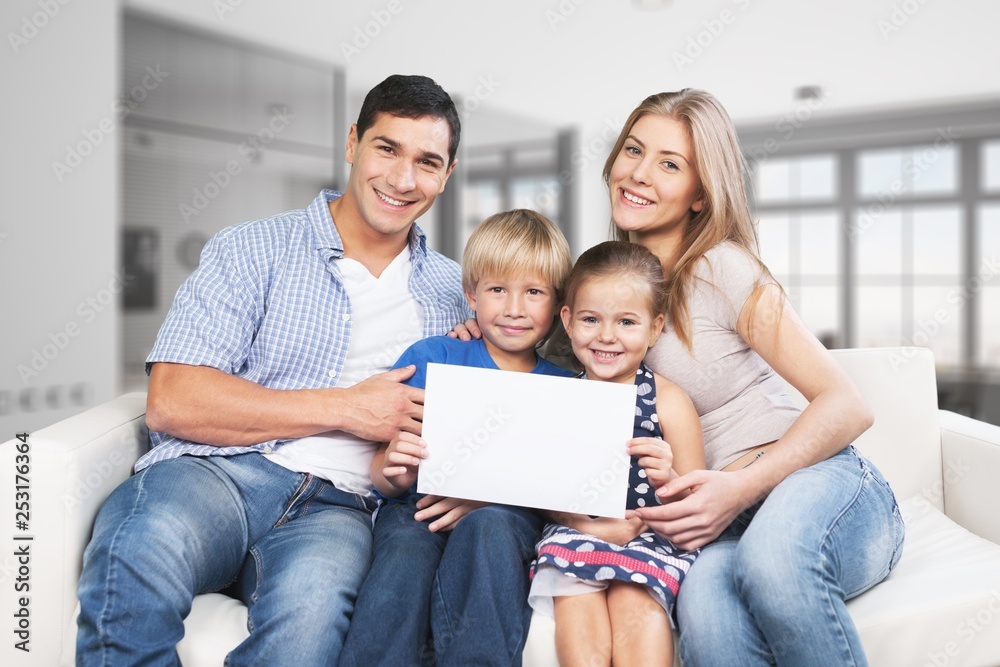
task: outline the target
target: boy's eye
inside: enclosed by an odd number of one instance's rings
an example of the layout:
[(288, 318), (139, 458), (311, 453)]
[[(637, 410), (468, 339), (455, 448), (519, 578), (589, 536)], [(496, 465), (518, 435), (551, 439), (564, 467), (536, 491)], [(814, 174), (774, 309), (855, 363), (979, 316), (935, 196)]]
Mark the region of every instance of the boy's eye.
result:
[(499, 286), (495, 286), (488, 289), (489, 292), (497, 294), (503, 293), (504, 289)]
[(527, 290), (527, 294), (534, 296), (542, 295), (543, 293), (544, 292), (540, 289), (536, 288), (530, 288)]

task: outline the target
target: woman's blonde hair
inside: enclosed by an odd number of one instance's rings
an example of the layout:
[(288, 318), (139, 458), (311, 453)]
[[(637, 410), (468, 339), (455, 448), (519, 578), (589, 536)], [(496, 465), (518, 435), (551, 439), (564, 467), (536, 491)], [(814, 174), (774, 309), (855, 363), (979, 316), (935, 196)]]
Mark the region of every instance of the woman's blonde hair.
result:
[(572, 256), (566, 238), (556, 225), (543, 215), (529, 209), (516, 209), (492, 215), (477, 226), (467, 242), (462, 258), (462, 275), (463, 289), (467, 292), (474, 292), (483, 277), (502, 278), (537, 274), (553, 287), (556, 293), (556, 303), (561, 302), (564, 287), (572, 266)]
[[(693, 163), (700, 180), (702, 210), (694, 212), (685, 230), (679, 256), (667, 270), (667, 302), (666, 313), (679, 338), (686, 346), (691, 347), (690, 324), (686, 299), (692, 292), (697, 263), (710, 248), (722, 242), (729, 241), (744, 249), (760, 266), (762, 283), (765, 277), (776, 283), (768, 270), (760, 260), (757, 230), (750, 212), (745, 183), (746, 165), (733, 124), (728, 114), (715, 97), (706, 92), (692, 89), (650, 95), (630, 114), (604, 166), (603, 177), (606, 186), (610, 187), (611, 170), (636, 122), (649, 113), (673, 119), (685, 125), (693, 146)], [(628, 233), (614, 226), (616, 240), (629, 241)], [(751, 309), (755, 306), (760, 293), (756, 290)]]

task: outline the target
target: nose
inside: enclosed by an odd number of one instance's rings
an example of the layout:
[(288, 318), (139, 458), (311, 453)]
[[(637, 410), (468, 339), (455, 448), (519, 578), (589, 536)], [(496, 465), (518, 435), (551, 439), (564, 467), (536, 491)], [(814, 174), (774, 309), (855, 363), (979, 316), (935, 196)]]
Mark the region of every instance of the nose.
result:
[(511, 317), (519, 317), (523, 316), (525, 309), (524, 295), (520, 292), (512, 291), (509, 292), (505, 301), (505, 315)]
[(649, 175), (650, 163), (645, 159), (641, 159), (636, 162), (632, 174), (632, 180), (638, 184), (649, 185)]
[(395, 163), (387, 176), (387, 181), (398, 193), (407, 193), (415, 188), (414, 166), (406, 160), (398, 159)]
[(598, 331), (598, 339), (604, 343), (613, 343), (616, 339), (614, 322), (609, 321), (604, 321), (601, 325)]

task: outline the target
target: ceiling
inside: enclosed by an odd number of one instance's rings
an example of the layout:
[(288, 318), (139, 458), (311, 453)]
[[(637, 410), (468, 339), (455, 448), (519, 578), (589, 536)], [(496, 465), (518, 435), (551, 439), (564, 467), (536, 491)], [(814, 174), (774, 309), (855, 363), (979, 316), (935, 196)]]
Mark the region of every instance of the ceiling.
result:
[[(804, 104), (794, 94), (800, 86), (822, 86), (823, 96), (813, 104), (818, 115), (1000, 97), (1000, 48), (996, 33), (1000, 20), (1000, 3), (993, 0), (841, 0), (835, 3), (794, 0), (666, 0), (660, 3), (631, 0), (509, 0), (494, 2), (459, 0), (358, 0), (340, 2), (309, 0), (212, 0), (126, 0), (126, 6), (148, 10), (227, 33), (344, 65), (351, 90), (363, 91), (394, 72), (427, 74), (464, 99), (467, 111), (500, 112), (558, 126), (575, 125), (596, 133), (605, 125), (618, 125), (637, 102), (650, 93), (692, 86), (715, 92), (738, 122), (764, 123), (781, 118)], [(642, 4), (663, 4), (661, 9), (640, 9)]]

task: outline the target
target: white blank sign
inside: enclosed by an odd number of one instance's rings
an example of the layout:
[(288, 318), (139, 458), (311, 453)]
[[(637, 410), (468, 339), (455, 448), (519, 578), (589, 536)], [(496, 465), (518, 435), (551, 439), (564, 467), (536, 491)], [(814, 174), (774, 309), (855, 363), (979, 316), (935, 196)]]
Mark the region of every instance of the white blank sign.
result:
[(428, 457), (419, 464), (418, 492), (427, 494), (623, 519), (625, 512), (629, 466), (626, 443), (632, 436), (636, 396), (636, 386), (623, 384), (430, 363), (427, 367), (423, 430), (422, 435), (428, 444)]

